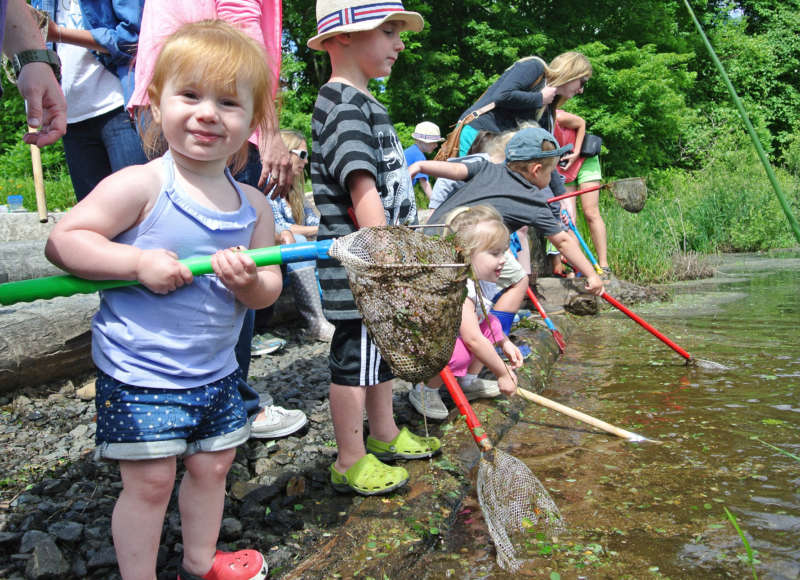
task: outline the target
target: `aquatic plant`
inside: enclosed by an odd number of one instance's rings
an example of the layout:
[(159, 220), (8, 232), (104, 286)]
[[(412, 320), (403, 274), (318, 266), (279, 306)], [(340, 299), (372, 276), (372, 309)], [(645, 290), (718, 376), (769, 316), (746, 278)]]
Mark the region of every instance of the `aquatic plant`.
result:
[(757, 580), (758, 578), (755, 568), (755, 559), (754, 552), (738, 523), (734, 515), (723, 505), (723, 509), (726, 515), (741, 539), (744, 546), (745, 546), (747, 559), (751, 567), (754, 580)]

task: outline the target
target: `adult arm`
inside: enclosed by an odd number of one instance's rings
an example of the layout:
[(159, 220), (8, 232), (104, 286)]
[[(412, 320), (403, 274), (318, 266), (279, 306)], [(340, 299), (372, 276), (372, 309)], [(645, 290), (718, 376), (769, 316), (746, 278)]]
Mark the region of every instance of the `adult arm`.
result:
[[(17, 86), (26, 104), (27, 124), (40, 131), (26, 134), (23, 139), (26, 143), (44, 147), (55, 142), (66, 132), (66, 103), (60, 86), (51, 67), (47, 63), (35, 62), (23, 66), (17, 80)], [(9, 0), (7, 8), (7, 18), (3, 43), (3, 52), (10, 57), (24, 50), (45, 49), (44, 43), (38, 28), (27, 4), (24, 0)]]
[(48, 24), (47, 41), (53, 43), (65, 43), (80, 46), (87, 49), (105, 53), (108, 53), (108, 49), (96, 42), (90, 31), (85, 30), (68, 28), (57, 25), (53, 20), (49, 20)]
[[(276, 116), (269, 124), (271, 130), (259, 138), (259, 150), (261, 155), (262, 171), (258, 183), (259, 187), (264, 187), (268, 182), (274, 186), (270, 194), (273, 199), (286, 196), (292, 183), (292, 162), (289, 151), (280, 136), (278, 120)], [(263, 15), (263, 0), (216, 0), (217, 17), (239, 28), (258, 43), (267, 53), (268, 40), (264, 36), (262, 25)], [(278, 71), (281, 63), (270, 63), (274, 71)]]
[[(88, 32), (95, 46), (80, 45), (109, 55), (105, 58), (105, 65), (126, 65), (131, 63), (137, 48), (144, 4), (144, 0), (97, 0), (81, 0), (81, 8), (86, 22), (87, 30), (81, 32)], [(77, 43), (67, 40), (66, 31), (62, 28), (63, 42)], [(106, 23), (114, 22), (113, 28)]]
[(531, 85), (544, 74), (544, 68), (540, 59), (533, 58), (517, 62), (497, 81), (497, 85), (493, 91), (494, 101), (497, 107), (514, 110), (536, 110), (552, 102), (555, 96), (556, 89), (552, 87), (545, 87), (538, 91), (531, 90)]

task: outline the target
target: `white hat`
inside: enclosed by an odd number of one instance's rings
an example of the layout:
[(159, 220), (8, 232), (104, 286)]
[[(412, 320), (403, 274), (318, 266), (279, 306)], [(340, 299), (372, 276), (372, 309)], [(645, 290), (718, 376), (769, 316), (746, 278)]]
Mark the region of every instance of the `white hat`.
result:
[(439, 127), (435, 124), (431, 122), (421, 122), (415, 126), (414, 132), (411, 134), (413, 139), (428, 143), (437, 143), (445, 140), (441, 136)]
[(316, 7), (317, 29), (318, 34), (307, 41), (307, 46), (312, 49), (323, 50), (322, 41), (332, 36), (343, 33), (370, 30), (376, 28), (386, 21), (403, 21), (403, 26), (401, 30), (421, 31), (425, 25), (422, 17), (418, 12), (405, 11), (401, 1), (351, 0), (317, 0)]

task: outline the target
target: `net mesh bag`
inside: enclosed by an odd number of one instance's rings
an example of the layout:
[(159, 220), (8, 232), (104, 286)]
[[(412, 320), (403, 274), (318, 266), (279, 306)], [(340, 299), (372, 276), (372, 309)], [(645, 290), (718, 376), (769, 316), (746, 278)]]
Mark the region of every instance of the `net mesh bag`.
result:
[(557, 506), (543, 485), (523, 462), (511, 455), (493, 448), (481, 456), (477, 480), (477, 495), (491, 537), (495, 546), (498, 565), (505, 570), (515, 572), (523, 563), (517, 556), (516, 546), (526, 545), (526, 536), (535, 531), (543, 531), (550, 537), (558, 535), (566, 528)]
[(614, 197), (627, 212), (638, 213), (644, 207), (647, 196), (647, 189), (644, 178), (639, 177), (618, 180), (608, 185)]
[(439, 374), (451, 357), (460, 325), (462, 305), (466, 296), (466, 280), (469, 270), (455, 244), (454, 236), (432, 237), (402, 226), (366, 227), (335, 240), (328, 254), (339, 260), (345, 268), (352, 293), (365, 324), (384, 358), (397, 376), (414, 384)]

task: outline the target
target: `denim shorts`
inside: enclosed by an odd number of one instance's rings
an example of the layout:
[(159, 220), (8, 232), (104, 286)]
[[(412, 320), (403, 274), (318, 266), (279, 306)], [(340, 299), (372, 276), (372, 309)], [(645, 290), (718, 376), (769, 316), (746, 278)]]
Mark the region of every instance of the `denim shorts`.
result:
[(249, 438), (249, 426), (243, 401), (238, 390), (240, 370), (207, 385), (188, 389), (162, 389), (127, 385), (98, 370), (96, 385), (97, 429), (95, 458), (122, 460), (138, 460), (190, 455), (199, 452), (219, 451), (236, 447)]

